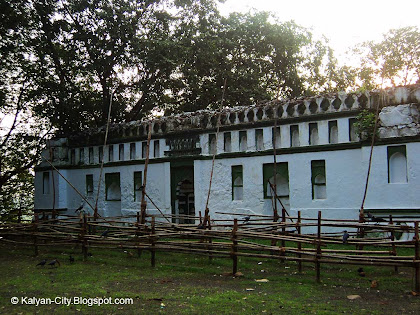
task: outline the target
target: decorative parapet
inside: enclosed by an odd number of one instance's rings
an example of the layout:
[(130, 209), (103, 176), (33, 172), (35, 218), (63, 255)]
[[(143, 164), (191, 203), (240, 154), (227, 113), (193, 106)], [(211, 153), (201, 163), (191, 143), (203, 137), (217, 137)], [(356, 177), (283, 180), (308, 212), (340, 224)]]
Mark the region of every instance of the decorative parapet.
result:
[[(239, 106), (231, 108), (225, 108), (216, 111), (210, 110), (201, 110), (193, 112), (136, 121), (111, 125), (109, 135), (110, 142), (114, 139), (128, 141), (132, 139), (146, 138), (148, 133), (148, 125), (152, 124), (152, 135), (157, 138), (187, 131), (196, 131), (210, 130), (216, 128), (219, 122), (221, 127), (237, 125), (245, 125), (259, 122), (288, 119), (295, 119), (313, 116), (320, 116), (343, 112), (357, 112), (363, 109), (375, 108), (379, 102), (382, 107), (392, 105), (408, 104), (409, 103), (420, 104), (420, 84), (410, 86), (391, 88), (382, 91), (375, 91), (359, 93), (339, 93), (310, 97), (304, 97), (288, 100), (275, 100), (249, 106)], [(69, 138), (70, 144), (74, 143), (78, 145), (85, 144), (93, 145), (102, 143), (105, 127), (91, 129)]]

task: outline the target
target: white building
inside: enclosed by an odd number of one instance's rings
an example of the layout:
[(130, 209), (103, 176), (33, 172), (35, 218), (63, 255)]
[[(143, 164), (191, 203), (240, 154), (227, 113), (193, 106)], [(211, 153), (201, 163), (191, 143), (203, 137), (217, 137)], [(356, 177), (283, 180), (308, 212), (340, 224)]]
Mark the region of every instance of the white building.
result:
[[(279, 195), (292, 216), (300, 209), (304, 216), (315, 216), (318, 210), (323, 210), (323, 217), (342, 218), (357, 218), (363, 196), (370, 152), (370, 141), (360, 141), (354, 129), (355, 118), (363, 108), (376, 108), (380, 98), (384, 95), (385, 106), (381, 106), (379, 131), (380, 139), (375, 143), (365, 211), (382, 214), (420, 214), (420, 127), (419, 123), (420, 85), (388, 89), (384, 93), (338, 94), (319, 97), (302, 98), (289, 101), (276, 101), (248, 107), (238, 107), (216, 111), (202, 111), (155, 119), (152, 123), (152, 135), (146, 192), (164, 213), (197, 214), (204, 213), (209, 185), (213, 152), (216, 152), (214, 171), (209, 207), (211, 218), (229, 217), (214, 213), (215, 211), (272, 215), (272, 201), (268, 181), (273, 175), (273, 143), (277, 153), (277, 187)], [(98, 203), (99, 215), (112, 216), (134, 214), (140, 210), (141, 186), (145, 161), (148, 120), (111, 126), (107, 146), (103, 148), (105, 129), (92, 130), (67, 138), (50, 141), (51, 149), (44, 152), (63, 176), (93, 203), (96, 198), (100, 173), (100, 159), (104, 158), (104, 168)], [(83, 200), (67, 182), (44, 161), (35, 169), (35, 210), (54, 209), (73, 214)], [(158, 213), (152, 204), (148, 201), (148, 213)], [(220, 116), (220, 133), (215, 136)]]

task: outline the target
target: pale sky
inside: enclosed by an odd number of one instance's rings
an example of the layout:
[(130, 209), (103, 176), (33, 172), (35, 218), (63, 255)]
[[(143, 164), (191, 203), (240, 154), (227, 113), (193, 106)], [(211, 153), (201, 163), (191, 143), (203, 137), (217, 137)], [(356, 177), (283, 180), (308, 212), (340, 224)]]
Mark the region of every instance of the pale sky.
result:
[(324, 35), (330, 40), (330, 44), (338, 57), (347, 51), (349, 47), (367, 40), (378, 40), (382, 39), (382, 34), (393, 28), (398, 28), (406, 26), (416, 26), (420, 28), (420, 1), (410, 0), (381, 0), (354, 0), (350, 1), (330, 0), (251, 0), (226, 0), (225, 4), (220, 4), (220, 9), (223, 15), (233, 11), (242, 12), (247, 12), (253, 9), (261, 11), (270, 11), (275, 13), (280, 21), (294, 20), (297, 24), (311, 29), (315, 35)]

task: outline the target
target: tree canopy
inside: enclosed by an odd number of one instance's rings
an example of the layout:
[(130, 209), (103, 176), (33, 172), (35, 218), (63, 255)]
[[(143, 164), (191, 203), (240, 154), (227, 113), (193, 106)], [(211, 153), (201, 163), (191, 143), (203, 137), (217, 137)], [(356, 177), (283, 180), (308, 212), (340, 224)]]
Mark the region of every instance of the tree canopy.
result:
[(357, 70), (358, 74), (363, 86), (368, 89), (378, 87), (383, 83), (395, 86), (413, 84), (420, 81), (420, 33), (417, 27), (412, 26), (393, 29), (383, 35), (383, 39), (377, 42), (373, 41), (368, 41), (359, 45), (354, 53), (360, 58), (360, 65)]
[(323, 74), (333, 60), (325, 42), (314, 40), (308, 30), (291, 22), (281, 23), (268, 13), (240, 14), (236, 12), (225, 18), (219, 14), (214, 0), (145, 0), (141, 1), (125, 0), (104, 1), (94, 0), (61, 0), (21, 1), (25, 9), (20, 13), (26, 22), (18, 28), (21, 35), (18, 48), (22, 59), (17, 62), (25, 65), (22, 76), (31, 81), (31, 93), (34, 115), (48, 119), (58, 134), (66, 134), (93, 126), (102, 126), (106, 121), (111, 94), (113, 98), (111, 118), (115, 122), (138, 119), (149, 114), (155, 106), (167, 113), (186, 110), (191, 111), (199, 109), (218, 106), (221, 96), (221, 87), (226, 79), (225, 106), (246, 105), (275, 97), (290, 97), (323, 90), (326, 80)]

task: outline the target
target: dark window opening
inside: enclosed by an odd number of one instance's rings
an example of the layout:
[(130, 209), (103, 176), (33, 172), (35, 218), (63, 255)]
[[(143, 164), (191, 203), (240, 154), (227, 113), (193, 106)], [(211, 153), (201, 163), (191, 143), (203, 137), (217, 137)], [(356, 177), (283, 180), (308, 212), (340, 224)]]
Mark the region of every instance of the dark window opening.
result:
[(359, 141), (360, 139), (355, 127), (355, 122), (356, 124), (357, 120), (356, 118), (350, 118), (349, 121), (349, 141)]
[(154, 143), (154, 156), (155, 158), (160, 157), (160, 142), (159, 140), (155, 140)]
[(255, 132), (255, 138), (256, 150), (259, 151), (265, 150), (264, 149), (264, 142), (263, 133), (263, 129), (256, 129)]
[(241, 165), (235, 165), (237, 166), (232, 166), (231, 170), (232, 174), (232, 200), (243, 200), (243, 166)]
[(104, 162), (103, 161), (103, 159), (104, 153), (103, 155), (104, 151), (103, 146), (99, 146), (98, 150), (99, 162), (100, 163)]
[(120, 177), (120, 173), (106, 173), (105, 176), (106, 201), (120, 201), (121, 199), (121, 194)]
[(309, 126), (309, 145), (317, 145), (319, 142), (318, 128), (318, 124), (316, 123), (310, 123)]
[(113, 145), (109, 145), (109, 149), (108, 160), (109, 162), (113, 162), (114, 160), (114, 149)]
[(120, 144), (119, 147), (119, 160), (122, 161), (124, 160), (124, 144)]
[(147, 142), (142, 142), (142, 158), (145, 159), (146, 159), (147, 155)]
[(135, 143), (130, 143), (130, 159), (133, 160), (136, 158), (136, 147)]
[(240, 151), (246, 151), (247, 149), (247, 131), (240, 131), (239, 134), (239, 147)]
[(214, 134), (209, 134), (209, 153), (212, 154), (216, 154), (217, 152), (217, 142), (216, 135)]
[(90, 147), (89, 150), (89, 158), (88, 156), (89, 160), (89, 164), (93, 164), (94, 162), (94, 152), (93, 147)]
[(273, 127), (272, 130), (272, 142), (273, 148), (280, 148), (281, 144), (281, 134), (280, 127)]
[(299, 126), (297, 125), (291, 125), (290, 128), (290, 146), (292, 147), (296, 147), (300, 146), (299, 131)]
[(134, 173), (134, 201), (141, 201), (142, 187), (142, 173), (141, 171), (137, 171), (135, 172)]
[(311, 161), (311, 171), (312, 193), (312, 199), (325, 199), (327, 198), (326, 187), (326, 179), (325, 160), (313, 160), (315, 161)]
[(50, 173), (48, 172), (43, 172), (43, 194), (50, 194)]
[(274, 163), (267, 164), (263, 164), (263, 181), (264, 199), (271, 199), (274, 194), (274, 189), (276, 189), (277, 196), (285, 198), (289, 198), (289, 183), (288, 162), (281, 162), (276, 164), (276, 176), (274, 176)]
[(330, 121), (328, 122), (329, 138), (329, 143), (332, 144), (338, 143), (338, 131), (337, 122), (335, 119), (334, 121)]
[(84, 148), (80, 148), (79, 151), (79, 164), (84, 164), (85, 160), (84, 152)]
[(86, 193), (89, 197), (90, 196), (93, 194), (94, 187), (93, 189), (93, 176), (92, 174), (88, 174), (87, 176), (86, 174)]
[(229, 132), (225, 132), (224, 135), (224, 152), (230, 152), (232, 151), (231, 144), (231, 133)]

